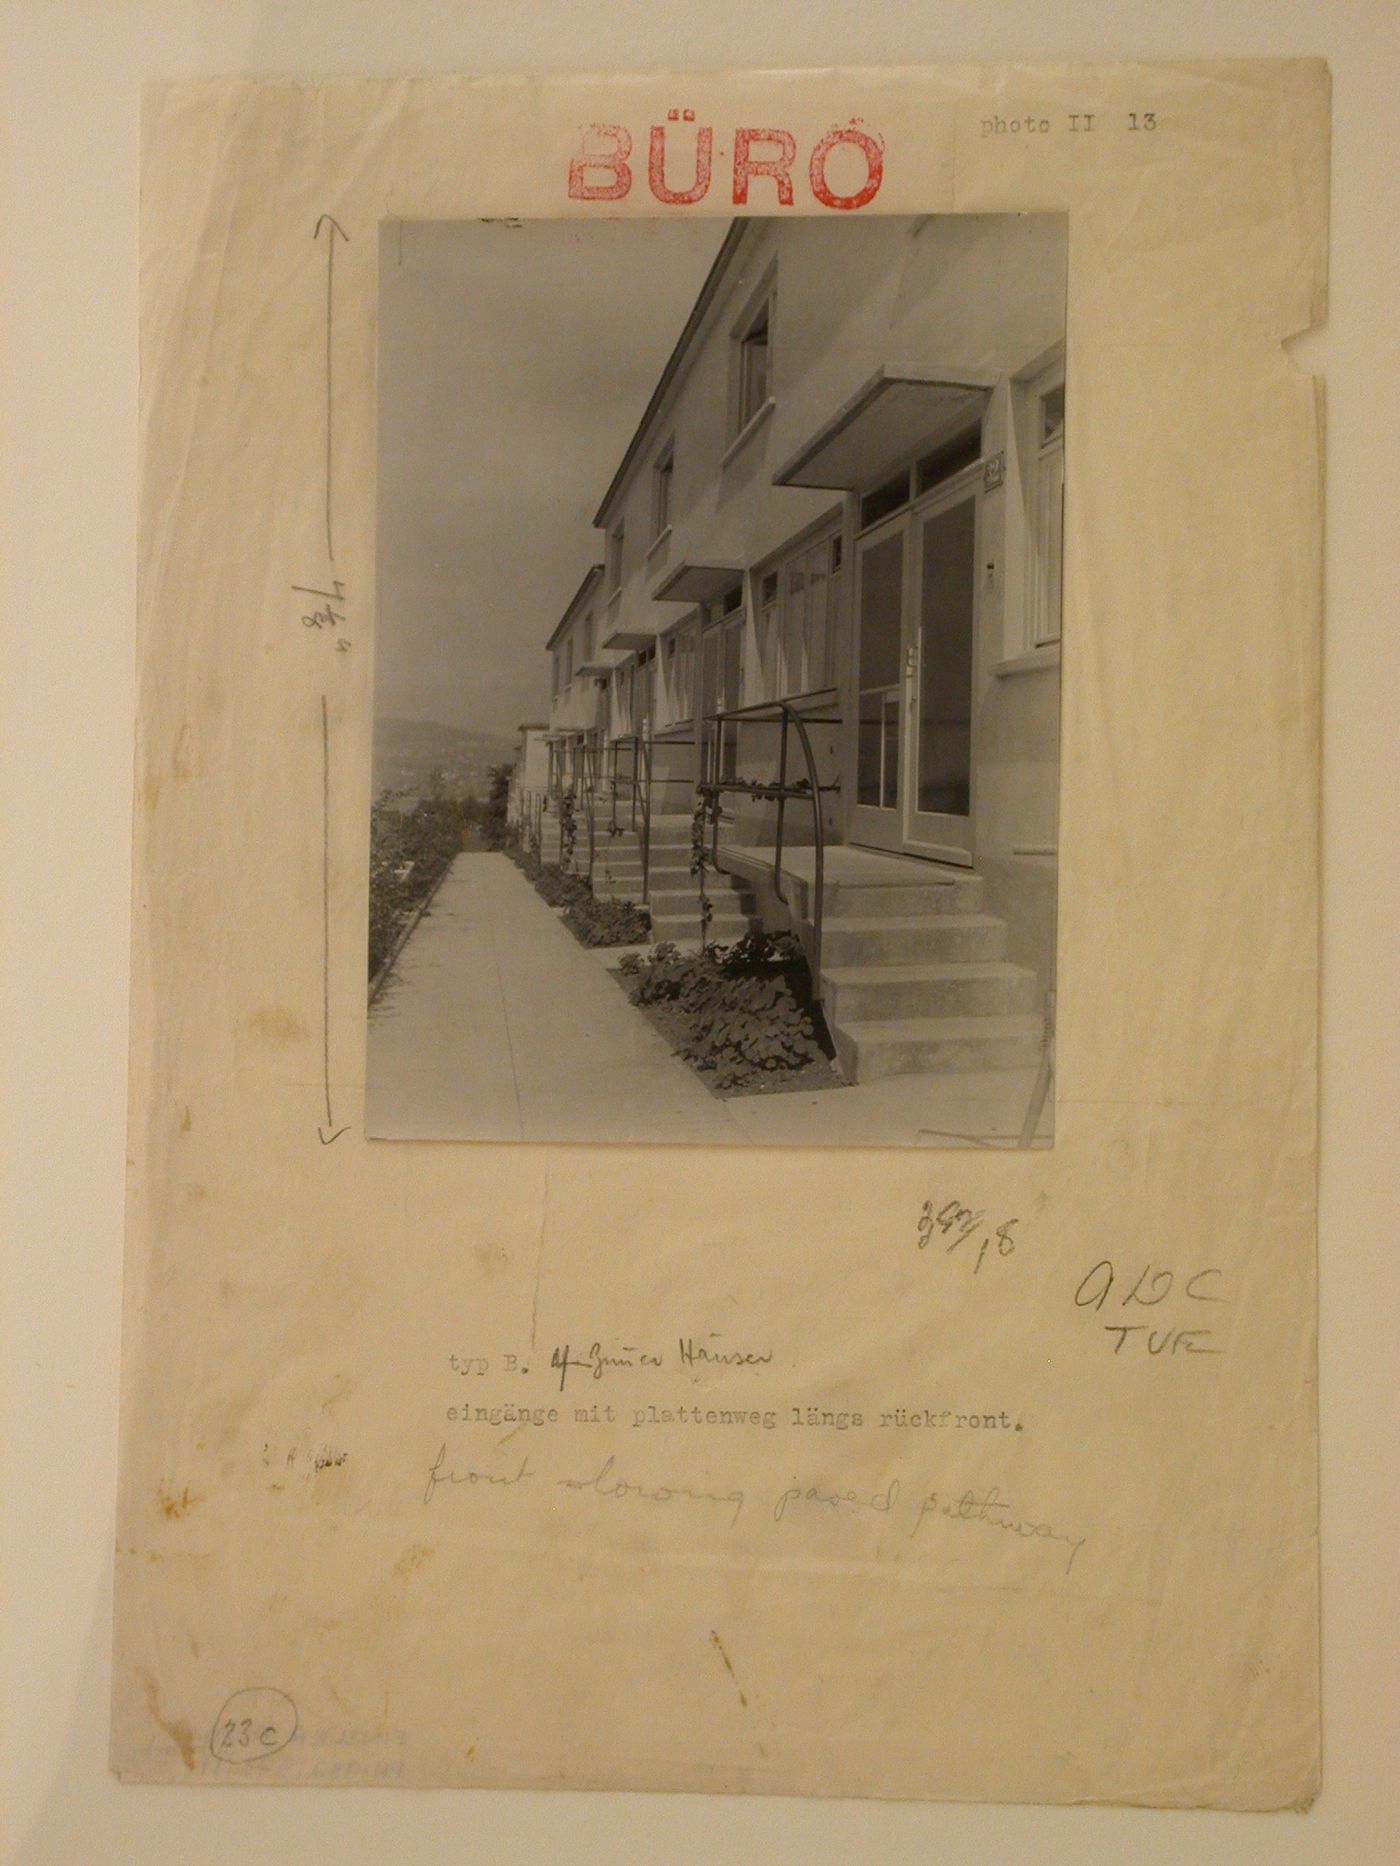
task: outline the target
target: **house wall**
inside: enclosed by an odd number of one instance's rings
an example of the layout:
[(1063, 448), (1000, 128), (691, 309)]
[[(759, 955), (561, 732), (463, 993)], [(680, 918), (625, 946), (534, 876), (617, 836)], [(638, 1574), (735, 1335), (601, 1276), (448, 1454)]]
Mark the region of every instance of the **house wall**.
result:
[[(616, 630), (639, 637), (667, 628), (695, 606), (655, 602), (651, 593), (672, 567), (681, 563), (741, 566), (745, 621), (745, 705), (759, 698), (759, 570), (766, 560), (835, 514), (842, 538), (843, 620), (834, 648), (835, 700), (811, 708), (826, 715), (834, 702), (845, 724), (813, 730), (822, 780), (844, 783), (823, 805), (827, 835), (841, 841), (849, 828), (855, 777), (854, 586), (859, 500), (853, 493), (774, 486), (772, 477), (881, 366), (943, 368), (995, 381), (984, 423), (984, 456), (1005, 455), (1004, 482), (982, 492), (978, 538), (979, 614), (974, 651), (974, 863), (987, 880), (988, 906), (1010, 922), (1012, 954), (1052, 984), (1059, 695), (1058, 655), (1043, 653), (1031, 670), (1008, 675), (1003, 665), (1028, 649), (1026, 512), (1017, 381), (1050, 353), (1063, 336), (1066, 253), (1065, 224), (1044, 216), (872, 218), (848, 225), (805, 219), (750, 222), (685, 362), (648, 424), (627, 477), (599, 516), (605, 531), (623, 521), (620, 587), (604, 601), (599, 640)], [(775, 288), (770, 329), (770, 403), (736, 441), (732, 435), (734, 332), (771, 277)], [(738, 775), (765, 781), (776, 776), (778, 733), (771, 727), (741, 727)], [(774, 804), (731, 798), (734, 840), (760, 843), (772, 837)], [(671, 456), (669, 531), (655, 538), (655, 464), (665, 451)], [(811, 813), (804, 803), (788, 803), (785, 837), (810, 842)], [(678, 736), (657, 767), (694, 768), (694, 740)], [(803, 770), (795, 741), (789, 741), (790, 777)]]
[(542, 730), (531, 729), (524, 736), (521, 760), (517, 767), (521, 788), (528, 793), (542, 792), (548, 787), (548, 763), (547, 748)]
[[(846, 398), (882, 364), (910, 364), (1009, 374), (1050, 348), (1063, 333), (1065, 243), (1062, 223), (1041, 217), (969, 216), (909, 220), (876, 218), (849, 225), (800, 218), (783, 222), (755, 221), (699, 337), (694, 357), (655, 416), (628, 481), (606, 518), (625, 523), (622, 589), (609, 617), (643, 631), (664, 625), (666, 605), (651, 604), (650, 592), (670, 564), (683, 561), (757, 563), (840, 501), (831, 491), (772, 486), (772, 476)], [(730, 445), (730, 331), (774, 264), (777, 288), (772, 337), (774, 407), (735, 449)], [(654, 463), (674, 438), (671, 537), (653, 546), (651, 524)], [(851, 265), (833, 266), (834, 242), (852, 240)]]

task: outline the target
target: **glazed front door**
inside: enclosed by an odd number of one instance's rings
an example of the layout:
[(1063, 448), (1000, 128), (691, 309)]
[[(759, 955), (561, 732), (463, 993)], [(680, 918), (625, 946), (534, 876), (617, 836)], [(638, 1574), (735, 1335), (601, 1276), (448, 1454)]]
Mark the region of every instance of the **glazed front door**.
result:
[(908, 519), (900, 518), (867, 533), (858, 543), (857, 656), (857, 704), (858, 708), (856, 794), (851, 827), (852, 840), (891, 850), (903, 849), (903, 792), (905, 733), (902, 725), (905, 657), (906, 562), (908, 551)]
[(915, 539), (912, 681), (906, 704), (910, 754), (906, 806), (906, 844), (914, 851), (965, 864), (972, 862), (972, 756), (973, 672), (976, 611), (976, 541), (978, 496), (974, 487), (944, 494), (912, 514)]
[(856, 791), (851, 839), (871, 846), (968, 865), (972, 862), (972, 697), (977, 604), (976, 555), (978, 488), (976, 475), (961, 475), (904, 513), (865, 534), (858, 544), (857, 652), (858, 717)]

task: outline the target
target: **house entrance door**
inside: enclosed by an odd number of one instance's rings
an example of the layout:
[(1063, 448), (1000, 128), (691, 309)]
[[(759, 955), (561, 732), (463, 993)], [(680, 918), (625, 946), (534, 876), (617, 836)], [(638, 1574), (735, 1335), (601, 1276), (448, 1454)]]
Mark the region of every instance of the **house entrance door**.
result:
[(866, 533), (857, 548), (858, 595), (856, 608), (857, 650), (857, 753), (856, 796), (851, 825), (851, 839), (895, 851), (903, 847), (903, 732), (901, 724), (903, 684), (905, 587), (908, 525), (902, 517)]
[(973, 852), (973, 666), (977, 608), (976, 547), (980, 473), (975, 469), (944, 484), (902, 514), (867, 532), (858, 544), (857, 640), (857, 755), (856, 794), (850, 833), (854, 842), (970, 866)]

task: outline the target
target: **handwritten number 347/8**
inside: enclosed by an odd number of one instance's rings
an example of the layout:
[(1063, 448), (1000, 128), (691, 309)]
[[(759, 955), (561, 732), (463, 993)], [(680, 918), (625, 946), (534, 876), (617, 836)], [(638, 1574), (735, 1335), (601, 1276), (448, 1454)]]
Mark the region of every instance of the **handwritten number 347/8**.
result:
[[(952, 1200), (935, 1213), (931, 1201), (925, 1201), (918, 1228), (918, 1249), (926, 1249), (935, 1229), (951, 1239), (944, 1252), (949, 1255), (965, 1242), (975, 1239), (982, 1230), (986, 1212), (972, 1210)], [(1011, 1219), (998, 1226), (994, 1232), (984, 1233), (973, 1267), (973, 1275), (978, 1274), (993, 1242), (1001, 1258), (1009, 1257), (1016, 1249), (1016, 1239), (1011, 1235), (1017, 1220)]]

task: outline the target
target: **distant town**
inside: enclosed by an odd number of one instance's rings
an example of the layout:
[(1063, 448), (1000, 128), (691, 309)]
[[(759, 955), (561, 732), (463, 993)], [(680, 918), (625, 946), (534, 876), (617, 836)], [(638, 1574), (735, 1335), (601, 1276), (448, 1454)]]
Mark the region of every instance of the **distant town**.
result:
[(412, 810), (418, 802), (483, 800), (489, 795), (491, 767), (514, 761), (514, 741), (510, 736), (454, 728), (435, 721), (418, 721), (390, 717), (375, 719), (373, 734), (373, 796), (401, 810)]

